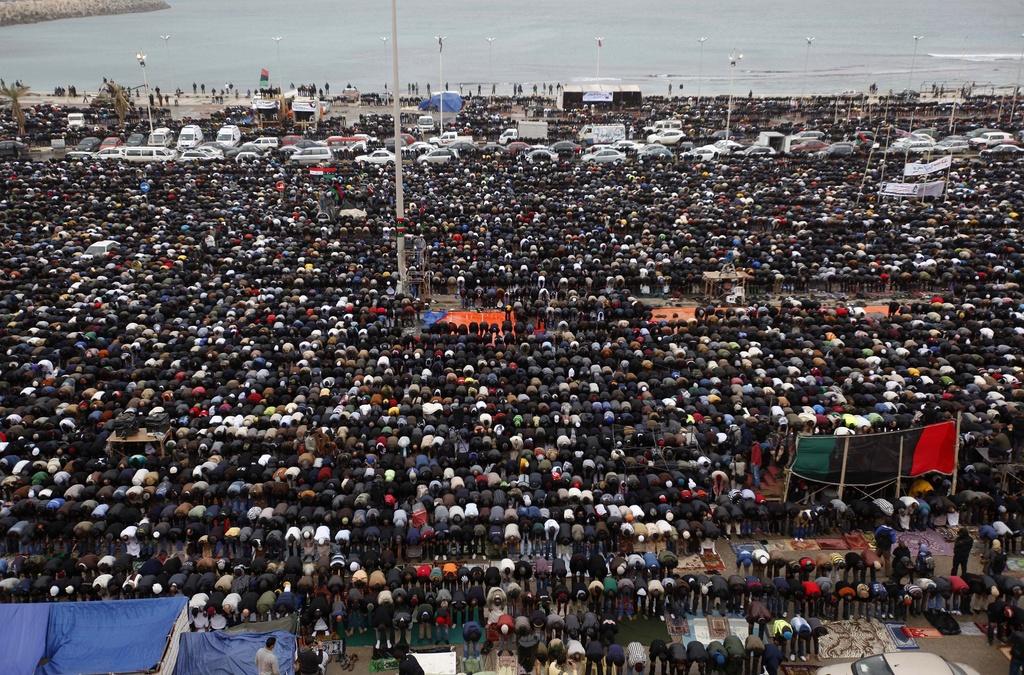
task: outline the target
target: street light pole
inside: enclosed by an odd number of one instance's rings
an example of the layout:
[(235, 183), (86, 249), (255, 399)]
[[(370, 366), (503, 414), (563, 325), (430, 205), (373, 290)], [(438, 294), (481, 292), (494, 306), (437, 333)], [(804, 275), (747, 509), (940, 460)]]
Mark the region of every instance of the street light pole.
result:
[[(1012, 102), (1009, 120), (1009, 126), (1010, 124), (1012, 127), (1019, 91), (1021, 84), (1022, 66), (1024, 66), (1024, 47), (1023, 45), (1018, 60), (1018, 66), (1015, 87)], [(1024, 38), (1024, 33), (1019, 37)]]
[(914, 48), (907, 90), (914, 90), (913, 83), (919, 41), (924, 38), (924, 35), (913, 35), (914, 43)]
[(597, 54), (596, 55), (596, 78), (594, 79), (600, 80), (601, 58), (601, 51), (603, 44), (604, 36), (595, 37)]
[(279, 84), (279, 95), (283, 97), (283, 79), (281, 74), (280, 57), (280, 43), (283, 39), (283, 36), (276, 36), (271, 38), (276, 44), (276, 63), (275, 67), (278, 72)]
[(727, 114), (726, 127), (726, 140), (731, 137), (730, 131), (731, 127), (731, 114), (733, 98), (733, 90), (734, 72), (738, 63), (743, 57), (743, 53), (737, 53), (734, 48), (730, 53), (729, 57), (730, 65), (730, 71), (729, 90)]
[(146, 69), (146, 55), (140, 51), (135, 55), (142, 70), (144, 75), (144, 81), (146, 96), (146, 103), (150, 134), (152, 134), (154, 129), (149, 93), (148, 76)]
[[(387, 43), (389, 39), (387, 36), (380, 36), (379, 39), (385, 47), (385, 66), (387, 63), (389, 52), (387, 48)], [(385, 102), (388, 102), (386, 88), (387, 90), (387, 85), (385, 85)]]
[(393, 123), (393, 129), (395, 141), (395, 168), (396, 224), (405, 218), (404, 205), (404, 195), (401, 145), (400, 99), (397, 94), (399, 85), (397, 22), (397, 0), (391, 0), (391, 37), (392, 85), (394, 92), (392, 105)]
[(805, 38), (807, 47), (805, 57), (805, 62), (803, 84), (800, 98), (802, 102), (806, 92), (809, 66), (809, 59), (812, 45), (816, 38), (811, 36)]
[(495, 87), (495, 84), (493, 76), (493, 44), (496, 39), (496, 37), (489, 36), (485, 38), (488, 43), (489, 57), (489, 72), (488, 76), (492, 85), (492, 93)]
[(444, 95), (445, 91), (443, 75), (443, 43), (447, 36), (439, 36), (435, 36), (439, 46), (439, 83), (438, 87), (439, 93), (439, 119), (440, 133), (444, 133), (443, 120)]
[(698, 82), (697, 103), (699, 103), (701, 97), (703, 74), (702, 76), (703, 67), (704, 43), (710, 38), (707, 36), (702, 36), (698, 38), (700, 49), (698, 72)]
[[(169, 41), (172, 36), (169, 34), (159, 36), (164, 41), (165, 45), (165, 53), (168, 59), (169, 70), (171, 73), (171, 80), (175, 79), (173, 63), (169, 50)], [(172, 91), (176, 91), (176, 87), (174, 87), (172, 81)]]

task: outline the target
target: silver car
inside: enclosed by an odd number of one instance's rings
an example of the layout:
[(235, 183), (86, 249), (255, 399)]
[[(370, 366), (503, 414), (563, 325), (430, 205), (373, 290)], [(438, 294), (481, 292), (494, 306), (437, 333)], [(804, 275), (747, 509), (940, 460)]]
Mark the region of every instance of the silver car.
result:
[(597, 151), (583, 155), (582, 160), (585, 163), (623, 163), (626, 159), (626, 154), (612, 148), (604, 148)]
[(439, 148), (422, 155), (417, 158), (417, 163), (445, 164), (454, 159), (456, 155), (452, 150), (445, 148)]

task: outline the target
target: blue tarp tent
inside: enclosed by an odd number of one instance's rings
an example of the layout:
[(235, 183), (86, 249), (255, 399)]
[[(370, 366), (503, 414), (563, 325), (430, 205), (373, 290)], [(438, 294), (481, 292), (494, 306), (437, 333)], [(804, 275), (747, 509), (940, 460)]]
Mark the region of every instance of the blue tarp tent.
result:
[(0, 604), (0, 625), (4, 626), (0, 634), (0, 670), (9, 675), (31, 675), (35, 673), (38, 662), (45, 654), (47, 629), (51, 604), (46, 603), (34, 603), (30, 604)]
[(144, 671), (152, 669), (160, 663), (177, 620), (184, 610), (187, 599), (180, 596), (169, 598), (92, 602), (54, 603), (50, 605), (45, 654), (49, 661), (37, 669), (37, 675), (57, 675), (61, 673), (98, 673)]
[(231, 634), (220, 631), (210, 632), (185, 633), (180, 636), (180, 645), (174, 675), (257, 675), (255, 664), (255, 653), (265, 645), (266, 639), (272, 636), (277, 639), (274, 651), (282, 675), (294, 675), (294, 658), (296, 650), (296, 637), (287, 631), (264, 633)]
[(441, 98), (443, 95), (444, 107), (444, 112), (450, 112), (454, 113), (462, 111), (463, 106), (463, 102), (462, 98), (457, 92), (445, 92), (434, 94), (428, 99), (421, 101), (418, 108), (421, 110), (440, 111)]

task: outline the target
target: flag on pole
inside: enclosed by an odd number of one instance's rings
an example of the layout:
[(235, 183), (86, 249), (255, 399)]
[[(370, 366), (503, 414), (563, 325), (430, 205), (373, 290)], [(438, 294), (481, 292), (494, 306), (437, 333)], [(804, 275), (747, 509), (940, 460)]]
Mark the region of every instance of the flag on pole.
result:
[(601, 38), (597, 38), (597, 44), (599, 48), (603, 47), (603, 39)]
[(439, 37), (437, 38), (439, 45), (439, 53), (443, 53), (443, 42), (444, 38), (443, 37)]
[(260, 87), (267, 87), (269, 83), (269, 71), (265, 68), (260, 69)]

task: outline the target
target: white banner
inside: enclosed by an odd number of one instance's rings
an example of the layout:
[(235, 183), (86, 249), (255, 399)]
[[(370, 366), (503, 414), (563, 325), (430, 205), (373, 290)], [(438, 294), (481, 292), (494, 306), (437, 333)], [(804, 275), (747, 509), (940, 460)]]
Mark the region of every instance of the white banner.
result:
[(952, 160), (952, 155), (947, 155), (931, 162), (923, 164), (917, 163), (910, 163), (905, 165), (904, 170), (904, 176), (910, 177), (915, 176), (927, 175), (951, 168)]
[(613, 92), (589, 91), (584, 93), (582, 99), (584, 103), (597, 102), (605, 102), (609, 103), (613, 102)]
[(878, 194), (885, 196), (910, 197), (931, 197), (942, 196), (944, 189), (944, 181), (933, 181), (924, 183), (906, 183), (886, 182), (882, 184)]

